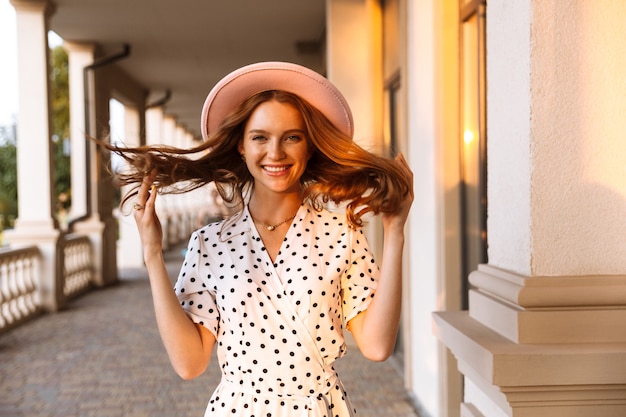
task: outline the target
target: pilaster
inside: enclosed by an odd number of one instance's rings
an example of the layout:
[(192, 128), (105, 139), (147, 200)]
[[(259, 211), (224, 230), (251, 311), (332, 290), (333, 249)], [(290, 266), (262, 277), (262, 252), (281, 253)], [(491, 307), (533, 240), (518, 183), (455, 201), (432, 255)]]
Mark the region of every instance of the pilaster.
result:
[(64, 301), (62, 284), (63, 262), (61, 246), (62, 238), (54, 212), (53, 164), (50, 94), (49, 55), (47, 39), (48, 19), (54, 8), (49, 1), (38, 1), (15, 0), (11, 1), (16, 11), (18, 66), (18, 88), (19, 100), (17, 134), (18, 216), (13, 230), (4, 232), (5, 239), (11, 246), (38, 246), (42, 255), (36, 284), (40, 287), (42, 307), (46, 310), (55, 311), (63, 307)]

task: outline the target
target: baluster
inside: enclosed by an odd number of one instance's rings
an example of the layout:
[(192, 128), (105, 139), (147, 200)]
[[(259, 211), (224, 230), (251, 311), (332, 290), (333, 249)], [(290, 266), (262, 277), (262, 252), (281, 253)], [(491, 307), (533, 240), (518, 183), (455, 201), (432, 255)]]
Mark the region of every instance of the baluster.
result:
[(26, 317), (29, 313), (28, 308), (26, 304), (26, 299), (28, 295), (25, 283), (27, 272), (28, 274), (28, 268), (27, 255), (22, 253), (18, 265), (18, 272), (17, 279), (15, 284), (18, 292), (16, 299), (16, 307), (19, 312), (20, 318)]
[(22, 279), (20, 283), (22, 291), (21, 304), (25, 315), (30, 315), (36, 311), (36, 306), (33, 299), (35, 288), (33, 280), (33, 260), (26, 253), (23, 258), (23, 264)]
[(16, 263), (19, 256), (12, 256), (9, 261), (8, 267), (8, 271), (6, 285), (5, 289), (6, 289), (5, 295), (7, 298), (7, 312), (10, 318), (10, 324), (16, 321), (17, 316), (15, 310), (15, 305), (14, 284), (16, 277)]
[(7, 269), (6, 258), (0, 265), (0, 329), (6, 327), (10, 322), (10, 318), (7, 312), (7, 306), (8, 298), (5, 294), (5, 285), (7, 281), (8, 270)]
[(75, 292), (74, 273), (74, 247), (73, 242), (67, 242), (64, 253), (65, 254), (64, 269), (65, 292), (67, 296), (71, 296)]
[(28, 253), (22, 253), (17, 264), (16, 286), (20, 292), (17, 301), (17, 307), (20, 312), (20, 318), (26, 317), (32, 314), (34, 311), (32, 303), (34, 288), (31, 277), (32, 273), (32, 254)]

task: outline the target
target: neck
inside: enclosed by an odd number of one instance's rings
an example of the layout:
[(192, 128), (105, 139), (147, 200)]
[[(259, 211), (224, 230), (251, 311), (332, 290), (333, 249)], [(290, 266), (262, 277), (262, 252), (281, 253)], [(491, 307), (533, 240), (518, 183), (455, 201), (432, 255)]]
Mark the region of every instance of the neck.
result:
[(266, 197), (259, 196), (256, 192), (251, 197), (248, 206), (250, 212), (255, 219), (266, 224), (275, 224), (280, 222), (287, 218), (295, 215), (302, 203), (302, 196), (298, 193)]

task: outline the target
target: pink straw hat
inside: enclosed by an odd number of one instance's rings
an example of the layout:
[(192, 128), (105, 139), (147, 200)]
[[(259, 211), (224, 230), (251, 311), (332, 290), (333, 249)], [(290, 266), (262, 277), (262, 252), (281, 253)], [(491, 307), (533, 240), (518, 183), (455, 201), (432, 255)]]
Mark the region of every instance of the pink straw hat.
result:
[(324, 77), (313, 71), (297, 64), (282, 62), (262, 62), (245, 66), (230, 73), (217, 83), (206, 98), (202, 111), (201, 125), (202, 135), (205, 140), (235, 108), (246, 99), (259, 92), (270, 90), (281, 90), (295, 94), (302, 98), (322, 112), (337, 128), (350, 137), (353, 135), (353, 121), (351, 111), (346, 100), (336, 87)]

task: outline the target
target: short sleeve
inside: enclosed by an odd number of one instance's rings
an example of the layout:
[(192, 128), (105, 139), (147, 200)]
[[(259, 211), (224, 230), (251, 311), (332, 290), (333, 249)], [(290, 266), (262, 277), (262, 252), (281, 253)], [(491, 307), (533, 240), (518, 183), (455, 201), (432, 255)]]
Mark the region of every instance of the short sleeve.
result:
[(209, 271), (203, 272), (201, 276), (199, 271), (207, 269), (208, 262), (206, 253), (203, 254), (203, 239), (201, 239), (199, 233), (195, 232), (190, 239), (182, 266), (174, 289), (176, 294), (183, 309), (194, 322), (202, 325), (208, 329), (217, 338), (220, 317), (216, 302), (215, 291), (210, 289), (210, 275)]
[(363, 231), (360, 229), (350, 229), (351, 251), (351, 255), (349, 263), (342, 277), (342, 305), (344, 322), (347, 323), (362, 311), (366, 310), (374, 296), (379, 277), (379, 268), (375, 260)]

